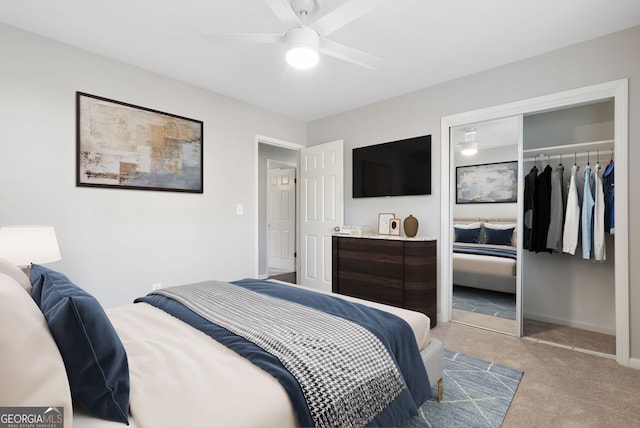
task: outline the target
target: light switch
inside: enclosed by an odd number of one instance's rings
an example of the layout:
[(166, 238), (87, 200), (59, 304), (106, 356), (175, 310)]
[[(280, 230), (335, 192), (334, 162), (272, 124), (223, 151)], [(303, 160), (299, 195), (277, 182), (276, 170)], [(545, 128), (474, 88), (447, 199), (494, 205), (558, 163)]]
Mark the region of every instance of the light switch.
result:
[(236, 214), (239, 215), (243, 215), (243, 205), (241, 204), (237, 204), (236, 207)]

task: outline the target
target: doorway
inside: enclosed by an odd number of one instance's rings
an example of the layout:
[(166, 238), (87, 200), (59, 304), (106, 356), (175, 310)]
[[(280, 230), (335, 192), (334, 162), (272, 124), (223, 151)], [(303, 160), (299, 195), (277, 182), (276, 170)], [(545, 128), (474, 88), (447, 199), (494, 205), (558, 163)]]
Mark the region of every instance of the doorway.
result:
[(331, 262), (331, 237), (335, 228), (344, 224), (344, 167), (343, 140), (337, 140), (308, 147), (264, 136), (255, 135), (255, 204), (258, 212), (255, 217), (256, 243), (255, 266), (256, 278), (268, 278), (267, 243), (267, 220), (266, 199), (267, 159), (275, 159), (273, 152), (279, 152), (294, 157), (281, 160), (290, 164), (294, 162), (299, 173), (295, 207), (296, 217), (295, 234), (295, 283), (302, 286), (328, 291), (331, 290), (332, 267)]
[[(541, 249), (540, 242), (532, 242), (532, 248), (523, 248), (523, 336), (528, 339), (610, 357), (615, 356), (615, 270), (616, 258), (614, 241), (615, 235), (604, 229), (604, 218), (593, 219), (594, 230), (600, 229), (602, 241), (595, 245), (594, 236), (581, 236), (585, 225), (567, 228), (562, 221), (550, 227), (548, 236), (553, 234), (554, 238)], [(558, 184), (556, 196), (563, 197), (556, 205), (567, 207), (567, 195), (571, 182), (581, 208), (585, 208), (585, 185), (602, 181), (606, 167), (614, 168), (614, 100), (604, 100), (597, 102), (524, 116), (523, 139), (523, 174), (531, 180), (536, 177), (535, 186), (544, 181), (545, 173)], [(534, 222), (530, 233), (535, 238), (539, 233)], [(591, 195), (604, 195), (601, 187)], [(583, 180), (586, 172), (590, 178), (587, 183)], [(576, 234), (574, 239), (570, 238), (572, 229)], [(535, 220), (536, 207), (534, 202), (533, 211)], [(558, 214), (557, 220), (565, 219)], [(604, 204), (604, 197), (599, 201)], [(592, 250), (597, 246), (599, 251)]]
[[(614, 148), (616, 155), (615, 181), (616, 185), (615, 211), (616, 215), (615, 266), (615, 310), (616, 360), (620, 365), (630, 366), (629, 301), (629, 281), (628, 266), (629, 262), (628, 225), (628, 191), (627, 180), (628, 163), (627, 159), (628, 147), (628, 79), (618, 80), (562, 92), (442, 118), (441, 125), (441, 140), (442, 154), (441, 174), (442, 195), (450, 195), (455, 181), (451, 136), (450, 132), (453, 127), (511, 116), (519, 116), (521, 121), (524, 115), (544, 112), (606, 100), (614, 100)], [(452, 200), (442, 204), (441, 245), (441, 254), (445, 255), (441, 260), (441, 317), (444, 322), (451, 321), (452, 295), (451, 251), (452, 247), (451, 227), (453, 223), (453, 211)], [(522, 337), (522, 302), (518, 299), (516, 306), (518, 326), (518, 335)], [(522, 210), (518, 210), (518, 227), (523, 225)], [(522, 292), (522, 280), (517, 279), (518, 297)], [(518, 180), (519, 195), (523, 194), (522, 180)], [(518, 158), (521, 165), (523, 160), (522, 148), (520, 148)]]
[[(297, 227), (296, 192), (295, 185), (298, 168), (299, 151), (303, 146), (262, 136), (256, 136), (256, 199), (257, 212), (256, 221), (257, 238), (256, 247), (256, 277), (263, 279), (275, 277), (286, 282), (296, 283)], [(269, 191), (270, 184), (274, 184), (273, 194)]]
[(296, 231), (296, 165), (271, 159), (267, 159), (267, 177), (266, 181), (267, 191), (266, 203), (267, 221), (267, 269), (269, 278), (275, 278), (295, 283)]

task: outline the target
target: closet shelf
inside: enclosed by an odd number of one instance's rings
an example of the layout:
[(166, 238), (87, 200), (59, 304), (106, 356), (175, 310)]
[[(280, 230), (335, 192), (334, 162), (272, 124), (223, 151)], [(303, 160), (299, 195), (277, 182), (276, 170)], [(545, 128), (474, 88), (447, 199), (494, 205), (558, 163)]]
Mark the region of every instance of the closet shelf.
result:
[(529, 156), (533, 159), (541, 155), (548, 156), (576, 154), (574, 153), (598, 152), (598, 151), (611, 153), (614, 148), (614, 140), (613, 139), (609, 140), (581, 143), (569, 144), (558, 146), (554, 146), (523, 150), (523, 154)]

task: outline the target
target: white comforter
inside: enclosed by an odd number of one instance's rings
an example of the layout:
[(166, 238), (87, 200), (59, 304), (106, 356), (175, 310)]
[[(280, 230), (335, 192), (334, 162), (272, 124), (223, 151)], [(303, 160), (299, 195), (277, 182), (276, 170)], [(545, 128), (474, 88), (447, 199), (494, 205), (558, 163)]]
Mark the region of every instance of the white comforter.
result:
[[(292, 427), (296, 425), (296, 418), (287, 394), (275, 378), (211, 338), (161, 310), (143, 303), (138, 303), (106, 310), (127, 351), (130, 370), (131, 391), (130, 396), (130, 411), (137, 427), (210, 427), (215, 426), (236, 427)], [(339, 296), (391, 312), (405, 319), (413, 329), (420, 351), (429, 344), (429, 318), (424, 314), (343, 296)]]

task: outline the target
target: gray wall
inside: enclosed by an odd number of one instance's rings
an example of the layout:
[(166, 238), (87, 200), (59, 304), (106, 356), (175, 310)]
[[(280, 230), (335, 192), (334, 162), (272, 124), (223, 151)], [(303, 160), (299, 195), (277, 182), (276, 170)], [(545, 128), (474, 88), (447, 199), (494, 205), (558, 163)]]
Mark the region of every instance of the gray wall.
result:
[[(307, 124), (115, 61), (0, 24), (0, 112), (4, 120), (0, 129), (0, 224), (49, 223), (57, 227), (63, 260), (55, 265), (108, 306), (123, 304), (148, 291), (154, 282), (170, 285), (203, 279), (234, 279), (255, 274), (257, 232), (255, 134), (307, 145), (342, 139), (345, 145), (345, 223), (376, 226), (378, 212), (395, 212), (400, 218), (412, 214), (420, 220), (419, 234), (438, 237), (440, 226), (440, 117), (617, 79), (629, 77), (629, 165), (639, 164), (640, 152), (636, 145), (640, 130), (640, 76), (640, 26), (628, 30), (417, 91)], [(83, 188), (75, 188), (75, 91), (81, 91), (205, 121), (204, 195)], [(351, 148), (425, 134), (433, 135), (432, 195), (424, 196), (358, 200), (351, 199)], [(630, 225), (630, 279), (631, 357), (640, 358), (640, 265), (632, 263), (640, 258), (640, 226), (632, 221)], [(640, 213), (639, 186), (630, 186), (629, 217), (634, 220)], [(637, 182), (640, 172), (630, 167), (629, 184)], [(244, 217), (234, 214), (237, 203), (245, 205)]]
[[(53, 265), (95, 296), (106, 307), (128, 303), (151, 290), (151, 284), (159, 282), (166, 286), (208, 279), (232, 280), (256, 275), (256, 241), (256, 134), (305, 145), (307, 124), (103, 57), (0, 24), (0, 109), (2, 120), (0, 130), (0, 224), (53, 224), (56, 228), (63, 260)], [(204, 121), (204, 194), (196, 194), (75, 187), (75, 94), (80, 91)], [(236, 216), (236, 204), (244, 205), (244, 215)]]
[[(394, 198), (362, 201), (351, 199), (351, 148), (421, 134), (432, 134), (433, 141), (440, 141), (440, 117), (493, 106), (622, 78), (629, 78), (629, 165), (636, 165), (640, 160), (640, 152), (635, 143), (640, 135), (640, 122), (634, 119), (640, 116), (640, 56), (637, 51), (640, 44), (640, 26), (614, 34), (441, 84), (361, 108), (312, 122), (308, 125), (308, 146), (341, 138), (345, 144), (345, 210), (347, 223), (373, 225), (378, 212), (385, 211), (397, 212), (403, 215), (412, 212), (420, 218), (422, 232), (434, 236), (439, 236), (441, 196), (439, 188), (441, 149), (434, 144), (432, 180), (434, 192), (431, 196), (416, 198)], [(640, 265), (631, 262), (630, 269), (631, 357), (640, 359)], [(629, 228), (630, 260), (638, 260), (640, 256), (640, 226), (632, 221)], [(630, 186), (629, 215), (631, 220), (640, 216), (640, 199), (638, 186)], [(639, 182), (640, 172), (630, 167), (629, 183)]]

